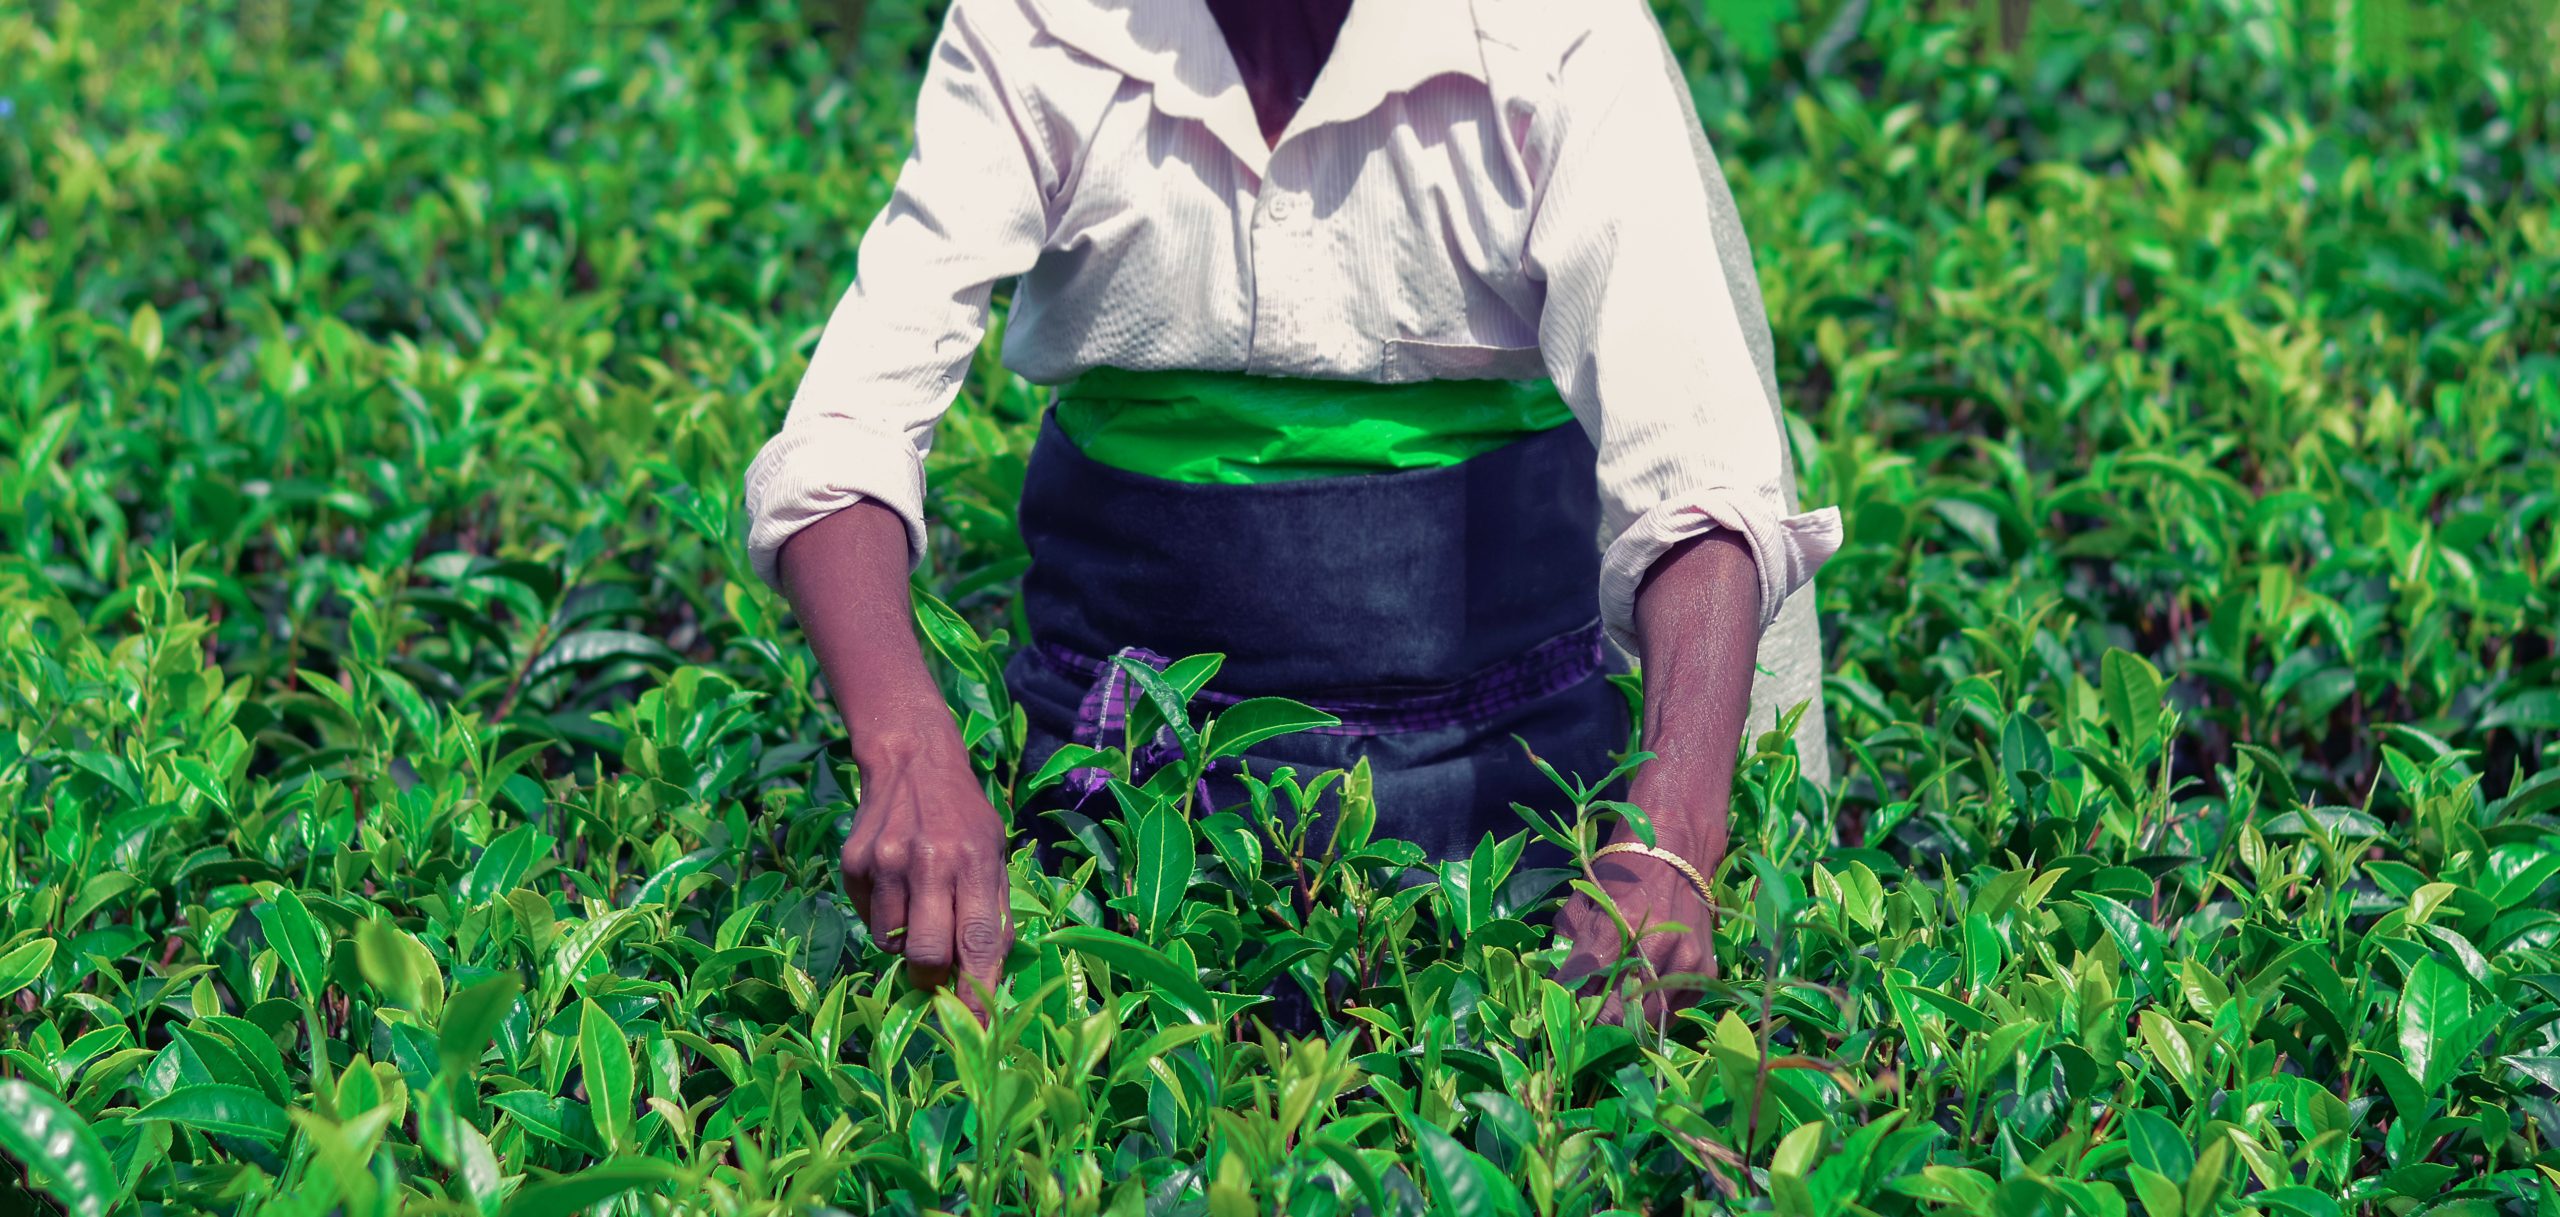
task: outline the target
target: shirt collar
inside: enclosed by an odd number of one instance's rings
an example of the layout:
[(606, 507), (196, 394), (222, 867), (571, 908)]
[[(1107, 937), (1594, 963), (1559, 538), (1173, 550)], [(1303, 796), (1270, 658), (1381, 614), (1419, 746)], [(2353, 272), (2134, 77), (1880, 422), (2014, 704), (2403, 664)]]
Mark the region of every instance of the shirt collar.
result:
[[(1160, 112), (1201, 122), (1259, 177), (1271, 156), (1231, 56), (1205, 0), (1029, 0), (1047, 32), (1057, 40), (1151, 87)], [(1354, 0), (1340, 37), (1307, 98), (1283, 135), (1283, 141), (1322, 125), (1359, 119), (1391, 96), (1443, 74), (1460, 74), (1482, 82), (1486, 77), (1470, 0)]]

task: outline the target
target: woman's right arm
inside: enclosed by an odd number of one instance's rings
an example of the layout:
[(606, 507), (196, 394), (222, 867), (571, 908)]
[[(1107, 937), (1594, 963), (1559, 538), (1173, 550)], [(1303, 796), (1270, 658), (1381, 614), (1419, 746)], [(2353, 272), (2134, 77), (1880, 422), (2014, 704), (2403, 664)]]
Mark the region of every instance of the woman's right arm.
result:
[[(1034, 88), (1008, 73), (1041, 67), (1019, 8), (960, 0), (950, 8), (933, 49), (915, 111), (914, 142), (887, 204), (861, 236), (858, 273), (826, 325), (782, 428), (759, 452), (746, 475), (749, 557), (757, 574), (788, 597), (845, 720), (860, 776), (859, 803), (842, 859), (851, 896), (877, 942), (906, 956), (912, 980), (938, 985), (957, 967), (971, 982), (993, 988), (1011, 939), (1003, 823), (987, 801), (915, 637), (907, 580), (924, 559), (924, 457), (985, 333), (993, 284), (1031, 268), (1045, 239), (1047, 204), (1062, 175), (1066, 150), (1046, 143)], [(963, 1001), (981, 1007), (975, 984), (961, 984)]]
[(853, 760), (861, 777), (860, 806), (841, 857), (851, 895), (875, 940), (904, 955), (915, 983), (938, 986), (960, 970), (962, 999), (984, 1013), (976, 987), (995, 988), (1012, 941), (1004, 825), (976, 780), (967, 751), (915, 639), (908, 589), (906, 526), (893, 511), (870, 501), (836, 511), (795, 534), (783, 547), (779, 564), (787, 593), (847, 726)]

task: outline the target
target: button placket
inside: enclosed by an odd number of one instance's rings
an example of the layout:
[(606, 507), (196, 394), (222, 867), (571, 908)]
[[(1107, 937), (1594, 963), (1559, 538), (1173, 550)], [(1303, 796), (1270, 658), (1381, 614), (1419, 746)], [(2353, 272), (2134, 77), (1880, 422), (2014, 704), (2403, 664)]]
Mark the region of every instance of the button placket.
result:
[(1296, 346), (1288, 289), (1295, 281), (1288, 268), (1290, 253), (1286, 238), (1296, 235), (1305, 201), (1285, 183), (1288, 145), (1286, 140), (1269, 161), (1258, 193), (1250, 252), (1253, 268), (1252, 283), (1254, 324), (1248, 366), (1276, 357), (1286, 358)]

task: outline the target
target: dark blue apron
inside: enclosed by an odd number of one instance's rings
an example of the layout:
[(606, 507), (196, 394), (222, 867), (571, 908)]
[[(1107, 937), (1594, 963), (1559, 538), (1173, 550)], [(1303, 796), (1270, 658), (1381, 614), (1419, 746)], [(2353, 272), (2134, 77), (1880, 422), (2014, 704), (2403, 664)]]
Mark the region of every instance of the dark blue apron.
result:
[[(1018, 520), (1031, 560), (1020, 593), (1031, 640), (1009, 660), (1005, 680), (1029, 720), (1023, 772), (1032, 772), (1064, 741), (1119, 743), (1118, 723), (1096, 721), (1119, 703), (1105, 659), (1128, 648), (1159, 660), (1216, 651), (1226, 659), (1203, 693), (1205, 705), (1258, 695), (1288, 696), (1344, 717), (1342, 728), (1276, 737), (1243, 754), (1256, 776), (1288, 764), (1301, 780), (1369, 758), (1380, 836), (1416, 841), (1432, 860), (1468, 856), (1487, 833), (1504, 837), (1525, 827), (1512, 802), (1560, 811), (1567, 801), (1525, 756), (1515, 734), (1561, 772), (1597, 780), (1630, 744), (1631, 710), (1606, 674), (1626, 670), (1596, 622), (1598, 504), (1594, 449), (1578, 425), (1551, 429), (1449, 467), (1241, 485), (1182, 483), (1105, 465), (1082, 454), (1046, 413), (1027, 471)], [(1059, 786), (1044, 794), (1021, 830), (1054, 839), (1038, 809), (1082, 801), (1087, 815), (1110, 799)], [(1243, 811), (1247, 791), (1224, 767), (1208, 778), (1206, 807)]]

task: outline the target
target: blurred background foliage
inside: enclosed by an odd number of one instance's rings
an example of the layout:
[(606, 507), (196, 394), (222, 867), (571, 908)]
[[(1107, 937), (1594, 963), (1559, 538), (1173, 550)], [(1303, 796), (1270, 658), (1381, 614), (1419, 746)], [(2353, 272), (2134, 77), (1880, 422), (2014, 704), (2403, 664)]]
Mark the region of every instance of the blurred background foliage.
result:
[[(0, 1145), (71, 1211), (809, 1211), (1657, 1211), (2560, 1212), (2560, 678), (2560, 138), (2560, 14), (2541, 0), (1687, 0), (1657, 4), (1752, 229), (1811, 502), (1840, 504), (1851, 539), (1820, 580), (1838, 782), (1805, 786), (1783, 739), (1752, 741), (1722, 893), (1725, 985), (1666, 1030), (1595, 1028), (1541, 974), (1556, 954), (1534, 914), (1562, 888), (1497, 844), (1401, 892), (1395, 843), (1309, 842), (1241, 820), (1186, 822), (1149, 783), (1060, 876), (1017, 858), (1018, 979), (992, 1033), (936, 1020), (845, 912), (832, 862), (859, 778), (820, 751), (840, 734), (782, 603), (743, 568), (738, 475), (779, 417), (906, 145), (906, 110), (939, 9), (899, 0), (740, 3), (241, 0), (237, 7), (41, 0), (0, 10)], [(996, 365), (990, 341), (933, 454), (934, 564), (919, 577), (919, 614), (991, 788), (1010, 803), (1033, 788), (994, 666), (1019, 638), (1012, 503), (1040, 394)], [(1250, 996), (1276, 985), (1316, 999), (1323, 1034), (1286, 1043), (1251, 1028)]]

